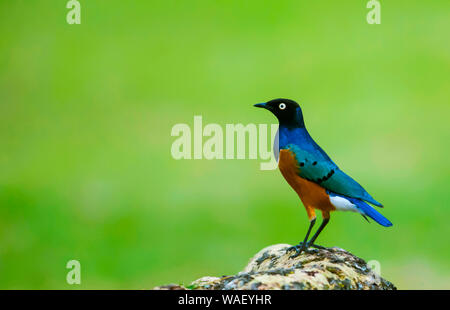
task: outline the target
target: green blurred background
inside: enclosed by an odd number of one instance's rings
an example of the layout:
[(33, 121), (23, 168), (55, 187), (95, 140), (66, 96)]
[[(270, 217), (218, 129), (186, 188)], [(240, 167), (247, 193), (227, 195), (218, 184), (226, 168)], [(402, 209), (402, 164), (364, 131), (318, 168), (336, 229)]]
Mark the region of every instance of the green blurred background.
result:
[[(319, 240), (321, 244), (342, 247), (367, 260), (379, 260), (383, 276), (401, 288), (450, 288), (449, 135), (450, 1), (381, 1), (381, 25), (366, 24), (366, 1), (81, 1), (82, 25), (67, 25), (65, 1), (0, 1), (0, 11), (0, 289), (109, 289), (147, 289), (160, 284), (188, 282), (202, 276), (232, 274), (242, 269), (250, 257), (265, 246), (276, 243), (296, 243), (303, 237), (308, 225), (305, 209), (278, 171), (259, 171), (260, 160), (174, 160), (171, 156), (171, 127), (179, 122), (193, 125), (193, 115), (202, 115), (205, 123), (276, 123), (270, 113), (253, 108), (252, 104), (278, 97), (293, 98), (301, 103), (309, 132), (341, 168), (358, 180), (386, 208), (381, 212), (395, 224), (386, 229), (351, 213), (336, 213)], [(81, 262), (82, 285), (66, 284), (66, 263), (73, 258)]]

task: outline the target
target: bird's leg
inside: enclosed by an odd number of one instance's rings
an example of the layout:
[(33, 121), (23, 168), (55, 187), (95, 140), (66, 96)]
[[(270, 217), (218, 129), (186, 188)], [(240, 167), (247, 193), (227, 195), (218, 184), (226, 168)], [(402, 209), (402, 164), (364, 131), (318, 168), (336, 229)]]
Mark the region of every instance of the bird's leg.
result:
[(317, 238), (321, 232), (328, 223), (329, 221), (329, 217), (325, 217), (327, 218), (324, 218), (320, 226), (312, 238), (308, 241), (307, 246), (307, 247), (312, 246), (312, 247), (321, 248), (325, 248), (314, 244), (314, 242)]
[(307, 241), (311, 231), (316, 221), (316, 218), (314, 218), (310, 221), (310, 225), (307, 232), (303, 242), (300, 242), (298, 245), (289, 247), (287, 250), (288, 252), (294, 250), (297, 252), (290, 257), (293, 258), (299, 256), (303, 250), (306, 250), (307, 246)]

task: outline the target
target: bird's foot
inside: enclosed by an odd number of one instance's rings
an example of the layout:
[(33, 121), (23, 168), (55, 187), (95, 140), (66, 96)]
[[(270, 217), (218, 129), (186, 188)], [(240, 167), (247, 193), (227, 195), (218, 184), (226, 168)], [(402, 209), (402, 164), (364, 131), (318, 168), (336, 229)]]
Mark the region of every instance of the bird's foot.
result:
[(311, 244), (307, 242), (306, 243), (302, 242), (301, 241), (298, 245), (292, 246), (286, 249), (287, 253), (288, 252), (295, 250), (295, 252), (294, 254), (290, 256), (290, 258), (294, 258), (299, 256), (302, 252), (307, 250), (310, 247), (318, 249), (326, 249), (325, 247), (315, 244)]
[(315, 244), (312, 244), (308, 246), (319, 249), (326, 249), (326, 247)]
[(288, 248), (287, 248), (286, 252), (289, 252), (295, 250), (295, 252), (294, 254), (290, 256), (290, 258), (294, 258), (298, 256), (309, 247), (309, 245), (308, 243), (300, 242), (298, 245), (292, 246)]

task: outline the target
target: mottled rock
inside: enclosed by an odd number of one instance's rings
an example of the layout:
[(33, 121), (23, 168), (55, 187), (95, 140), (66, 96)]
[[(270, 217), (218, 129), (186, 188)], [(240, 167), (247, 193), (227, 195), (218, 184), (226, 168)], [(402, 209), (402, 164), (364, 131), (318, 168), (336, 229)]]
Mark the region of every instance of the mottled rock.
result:
[(171, 285), (157, 287), (154, 289), (192, 289), (215, 290), (267, 290), (271, 289), (278, 290), (329, 289), (338, 290), (347, 289), (370, 290), (392, 290), (396, 288), (393, 284), (382, 278), (370, 269), (364, 260), (342, 249), (336, 247), (319, 249), (311, 248), (294, 258), (290, 258), (293, 252), (287, 252), (288, 244), (278, 244), (264, 248), (253, 257), (243, 271), (236, 275), (219, 277), (203, 277), (193, 282), (189, 286)]

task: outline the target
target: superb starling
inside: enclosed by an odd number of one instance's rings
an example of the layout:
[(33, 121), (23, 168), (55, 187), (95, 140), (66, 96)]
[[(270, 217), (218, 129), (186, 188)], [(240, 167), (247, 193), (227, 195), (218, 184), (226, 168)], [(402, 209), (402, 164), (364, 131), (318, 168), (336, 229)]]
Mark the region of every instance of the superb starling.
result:
[[(269, 110), (276, 116), (279, 122), (278, 141), (278, 147), (274, 146), (275, 155), (278, 160), (278, 165), (282, 175), (299, 196), (307, 212), (310, 222), (304, 241), (288, 249), (289, 251), (295, 250), (294, 258), (310, 246), (319, 247), (313, 243), (330, 220), (330, 211), (351, 211), (359, 213), (367, 220), (367, 216), (386, 228), (393, 224), (367, 203), (380, 207), (383, 205), (377, 201), (358, 183), (339, 168), (312, 138), (306, 129), (301, 108), (295, 101), (287, 99), (275, 99), (264, 103), (259, 103), (254, 106)], [(315, 209), (322, 211), (323, 221), (313, 237), (307, 241), (316, 220)]]

